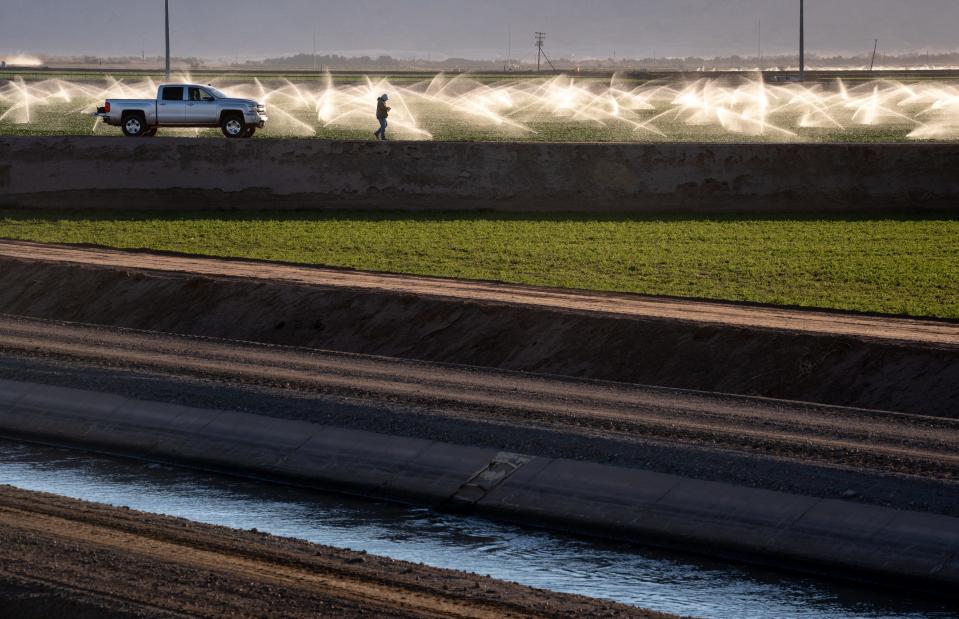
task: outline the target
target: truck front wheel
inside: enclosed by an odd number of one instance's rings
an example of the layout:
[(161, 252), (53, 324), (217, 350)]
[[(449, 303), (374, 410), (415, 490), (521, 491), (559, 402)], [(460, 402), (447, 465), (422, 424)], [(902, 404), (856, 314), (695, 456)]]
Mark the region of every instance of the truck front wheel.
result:
[(146, 126), (144, 118), (137, 114), (131, 114), (126, 116), (122, 120), (122, 129), (124, 134), (128, 137), (139, 137), (143, 135), (146, 130)]
[(239, 138), (244, 137), (247, 129), (241, 115), (235, 114), (231, 114), (223, 117), (221, 124), (221, 128), (224, 135), (228, 138)]

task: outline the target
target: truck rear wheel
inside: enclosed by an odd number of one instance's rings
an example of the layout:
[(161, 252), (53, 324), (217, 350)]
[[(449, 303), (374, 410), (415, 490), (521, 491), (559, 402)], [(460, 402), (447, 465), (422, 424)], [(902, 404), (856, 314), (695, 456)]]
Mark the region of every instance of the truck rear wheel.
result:
[(228, 138), (239, 138), (244, 137), (247, 130), (246, 126), (241, 115), (237, 114), (230, 114), (224, 116), (221, 122), (221, 129), (224, 135)]
[(122, 118), (121, 124), (124, 135), (128, 137), (139, 137), (143, 135), (147, 129), (145, 121), (142, 115), (136, 114), (129, 114)]

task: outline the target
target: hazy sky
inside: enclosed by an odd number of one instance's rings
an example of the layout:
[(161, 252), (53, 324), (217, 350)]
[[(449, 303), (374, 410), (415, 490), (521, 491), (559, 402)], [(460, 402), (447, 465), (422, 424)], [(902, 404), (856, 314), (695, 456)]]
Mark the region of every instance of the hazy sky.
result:
[[(533, 58), (532, 34), (536, 29), (549, 32), (547, 48), (553, 56), (606, 57), (616, 51), (619, 56), (755, 55), (757, 23), (761, 18), (765, 53), (790, 52), (796, 47), (799, 0), (391, 0), (171, 0), (174, 55), (185, 56), (252, 58), (311, 51), (315, 26), (320, 53), (389, 53), (404, 57), (414, 56), (491, 58), (505, 55), (510, 28), (515, 58)], [(163, 0), (0, 0), (0, 53), (90, 54), (95, 55), (161, 54)], [(877, 36), (883, 51), (959, 50), (959, 0), (807, 0), (808, 48), (814, 52), (868, 52)]]

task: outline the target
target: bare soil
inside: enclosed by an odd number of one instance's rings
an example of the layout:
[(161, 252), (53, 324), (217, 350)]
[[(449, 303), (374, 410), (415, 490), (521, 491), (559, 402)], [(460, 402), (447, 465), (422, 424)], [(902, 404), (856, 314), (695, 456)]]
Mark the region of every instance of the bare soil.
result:
[(242, 618), (247, 617), (477, 617), (662, 617), (666, 615), (584, 597), (546, 592), (474, 575), (438, 569), (246, 531), (228, 529), (0, 486), (0, 616), (27, 619), (61, 616), (79, 619), (93, 618), (174, 617)]

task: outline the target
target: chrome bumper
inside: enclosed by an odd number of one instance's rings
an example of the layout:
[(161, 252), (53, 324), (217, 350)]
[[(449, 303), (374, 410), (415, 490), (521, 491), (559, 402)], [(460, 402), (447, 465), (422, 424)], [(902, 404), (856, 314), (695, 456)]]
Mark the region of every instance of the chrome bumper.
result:
[(244, 121), (246, 125), (261, 128), (268, 122), (269, 118), (265, 113), (257, 112), (248, 112), (250, 111), (244, 113)]

